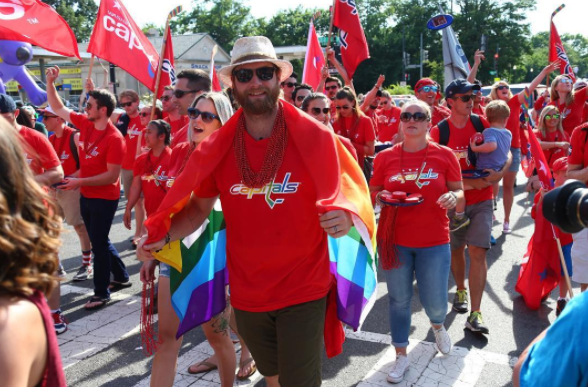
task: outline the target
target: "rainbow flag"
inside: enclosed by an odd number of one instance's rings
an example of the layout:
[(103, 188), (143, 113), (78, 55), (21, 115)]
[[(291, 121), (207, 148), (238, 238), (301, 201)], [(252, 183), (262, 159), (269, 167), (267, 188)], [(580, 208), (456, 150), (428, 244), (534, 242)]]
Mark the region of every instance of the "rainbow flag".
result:
[[(354, 224), (347, 236), (328, 240), (330, 267), (335, 281), (337, 319), (356, 330), (360, 328), (376, 299), (375, 219), (367, 185), (363, 173), (355, 160), (333, 132), (311, 119), (289, 104), (282, 103), (289, 132), (288, 141), (297, 147), (313, 180), (317, 194), (316, 206), (319, 213), (340, 209), (351, 213)], [(172, 301), (180, 319), (180, 335), (206, 321), (225, 308), (226, 262), (226, 238), (224, 232), (224, 220), (215, 209), (201, 228), (190, 236), (163, 249), (156, 257), (161, 261), (169, 264), (179, 272), (172, 276)], [(242, 113), (241, 109), (220, 129), (203, 142), (192, 155), (185, 169), (192, 172), (178, 177), (157, 212), (145, 222), (149, 237), (149, 243), (163, 239), (171, 223), (172, 216), (180, 211), (187, 203), (193, 190), (203, 182), (232, 147), (237, 121)]]

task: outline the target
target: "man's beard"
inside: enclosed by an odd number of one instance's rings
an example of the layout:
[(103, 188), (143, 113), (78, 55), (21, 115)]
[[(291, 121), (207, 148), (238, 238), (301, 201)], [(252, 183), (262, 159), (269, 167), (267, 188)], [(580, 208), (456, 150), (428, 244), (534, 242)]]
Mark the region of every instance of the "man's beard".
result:
[(280, 92), (279, 84), (272, 89), (264, 87), (260, 87), (254, 91), (265, 91), (266, 95), (265, 98), (251, 101), (246, 93), (242, 93), (235, 88), (233, 91), (235, 99), (243, 109), (245, 113), (253, 115), (264, 115), (270, 113), (276, 107)]

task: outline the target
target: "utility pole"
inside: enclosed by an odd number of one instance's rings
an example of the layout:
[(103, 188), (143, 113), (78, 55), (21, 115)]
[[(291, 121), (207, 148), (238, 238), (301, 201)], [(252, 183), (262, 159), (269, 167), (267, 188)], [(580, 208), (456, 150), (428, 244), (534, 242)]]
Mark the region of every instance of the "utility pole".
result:
[(497, 68), (498, 68), (499, 50), (499, 44), (497, 44), (497, 47), (496, 52), (494, 56), (494, 67), (495, 77), (498, 78), (498, 73)]
[(420, 78), (418, 79), (422, 79), (423, 77), (423, 35), (421, 32), (420, 37)]
[(402, 68), (401, 81), (406, 81), (406, 77), (405, 75), (406, 69), (406, 65), (408, 64), (406, 60), (405, 43), (405, 29), (403, 28), (402, 47)]

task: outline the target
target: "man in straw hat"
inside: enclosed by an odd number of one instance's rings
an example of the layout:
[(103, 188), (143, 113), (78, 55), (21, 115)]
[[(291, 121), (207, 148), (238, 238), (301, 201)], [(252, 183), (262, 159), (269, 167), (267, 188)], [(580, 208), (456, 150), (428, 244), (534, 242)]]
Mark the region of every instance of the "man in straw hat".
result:
[[(194, 152), (186, 168), (193, 173), (180, 175), (156, 213), (146, 221), (149, 236), (138, 252), (141, 259), (153, 259), (152, 253), (164, 248), (171, 241), (182, 239), (198, 228), (210, 212), (218, 196), (221, 200), (226, 224), (226, 250), (232, 305), (235, 311), (239, 331), (250, 348), (259, 371), (266, 377), (267, 386), (321, 386), (321, 358), (323, 329), (329, 357), (338, 354), (344, 336), (337, 315), (351, 306), (348, 302), (337, 309), (336, 291), (331, 291), (335, 283), (331, 270), (338, 262), (330, 262), (328, 236), (338, 238), (346, 236), (354, 224), (361, 224), (367, 236), (373, 235), (375, 224), (366, 185), (360, 169), (329, 130), (290, 104), (279, 101), (280, 84), (290, 76), (293, 68), (289, 62), (277, 59), (273, 45), (267, 37), (243, 37), (234, 44), (231, 64), (218, 71), (223, 83), (233, 87), (235, 97), (242, 108), (220, 129), (203, 142)], [(345, 192), (350, 187), (361, 195)], [(364, 304), (354, 308), (361, 311)]]

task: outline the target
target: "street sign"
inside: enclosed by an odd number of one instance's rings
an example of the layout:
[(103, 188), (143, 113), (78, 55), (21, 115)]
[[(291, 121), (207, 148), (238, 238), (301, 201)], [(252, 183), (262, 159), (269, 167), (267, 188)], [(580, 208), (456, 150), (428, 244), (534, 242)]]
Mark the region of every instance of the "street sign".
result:
[(439, 30), (447, 27), (451, 25), (453, 21), (453, 16), (446, 14), (442, 14), (432, 17), (427, 23), (427, 28), (431, 30)]

